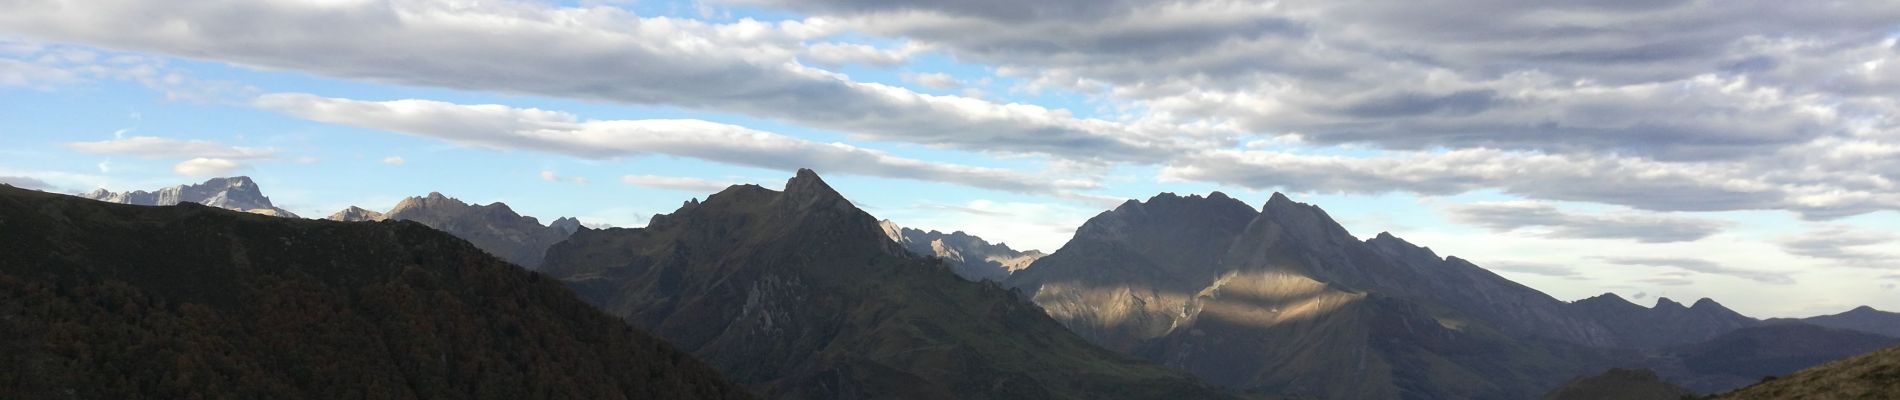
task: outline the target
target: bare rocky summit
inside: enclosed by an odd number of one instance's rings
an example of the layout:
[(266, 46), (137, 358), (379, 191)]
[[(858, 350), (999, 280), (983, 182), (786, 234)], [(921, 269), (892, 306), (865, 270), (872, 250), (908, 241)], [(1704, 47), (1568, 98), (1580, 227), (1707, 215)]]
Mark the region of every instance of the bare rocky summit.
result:
[(298, 218), (296, 214), (274, 206), (269, 198), (263, 195), (258, 185), (248, 176), (213, 178), (199, 184), (167, 187), (150, 192), (139, 190), (124, 192), (112, 192), (101, 188), (82, 194), (83, 198), (115, 203), (149, 206), (168, 206), (186, 202), (226, 209), (287, 218)]
[(914, 254), (937, 257), (946, 261), (957, 275), (972, 281), (981, 281), (985, 280), (1001, 282), (1011, 274), (1024, 268), (1046, 254), (1036, 250), (1018, 251), (1003, 243), (992, 244), (982, 238), (959, 231), (948, 233), (933, 230), (927, 231), (900, 226), (889, 220), (883, 220), (878, 223), (886, 235)]
[(571, 218), (561, 218), (548, 225), (543, 225), (535, 218), (518, 214), (507, 205), (499, 202), (483, 205), (474, 205), (432, 191), (429, 195), (406, 198), (387, 212), (380, 213), (353, 206), (332, 215), (326, 219), (338, 221), (369, 221), (392, 220), (415, 221), (468, 241), (480, 248), (524, 268), (535, 269), (540, 265), (546, 249), (582, 228), (578, 220)]

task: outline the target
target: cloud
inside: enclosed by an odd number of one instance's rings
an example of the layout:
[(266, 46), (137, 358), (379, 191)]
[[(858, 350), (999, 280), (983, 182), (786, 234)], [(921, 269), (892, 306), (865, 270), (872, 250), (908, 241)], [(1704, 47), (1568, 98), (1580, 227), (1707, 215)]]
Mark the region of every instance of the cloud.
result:
[(1900, 259), (1889, 253), (1866, 248), (1886, 244), (1900, 240), (1900, 237), (1890, 233), (1862, 230), (1840, 225), (1830, 225), (1797, 235), (1781, 238), (1778, 242), (1783, 251), (1794, 255), (1820, 259), (1846, 266), (1888, 268)]
[(1443, 208), (1452, 218), (1463, 223), (1478, 225), (1499, 232), (1507, 232), (1529, 227), (1545, 227), (1550, 236), (1568, 238), (1629, 239), (1647, 243), (1662, 243), (1696, 241), (1722, 231), (1734, 224), (1723, 221), (1673, 216), (1663, 214), (1626, 212), (1595, 215), (1568, 213), (1546, 204), (1530, 202), (1454, 204)]
[(1888, 185), (1882, 177), (1752, 165), (1723, 162), (1676, 163), (1629, 157), (1576, 154), (1550, 154), (1478, 148), (1440, 151), (1397, 151), (1365, 156), (1314, 155), (1276, 149), (1211, 151), (1182, 159), (1162, 169), (1162, 179), (1204, 181), (1261, 189), (1357, 194), (1408, 193), (1424, 195), (1449, 195), (1489, 189), (1533, 199), (1588, 202), (1621, 205), (1651, 211), (1790, 210), (1810, 219), (1829, 219), (1887, 209), (1900, 209), (1900, 194), (1882, 187)]
[(1510, 261), (1488, 262), (1485, 268), (1493, 270), (1515, 272), (1547, 276), (1556, 277), (1575, 277), (1579, 275), (1578, 271), (1571, 267), (1561, 265), (1535, 262)]
[(823, 66), (836, 67), (847, 65), (862, 65), (887, 68), (904, 64), (914, 55), (924, 50), (914, 45), (908, 45), (893, 49), (884, 49), (864, 44), (828, 42), (815, 44), (807, 47), (803, 50), (802, 58)]
[(404, 158), (397, 156), (389, 156), (381, 160), (381, 163), (391, 166), (402, 166), (406, 164), (406, 160)]
[(731, 185), (697, 178), (647, 175), (627, 175), (620, 178), (623, 183), (635, 186), (653, 188), (675, 190), (699, 193), (714, 193), (722, 190)]
[(232, 160), (248, 160), (269, 159), (277, 157), (278, 150), (271, 148), (260, 148), (232, 146), (205, 140), (189, 140), (144, 136), (129, 137), (103, 141), (66, 143), (67, 147), (80, 152), (108, 155), (123, 155), (151, 159), (184, 158), (214, 158)]
[(559, 180), (559, 177), (556, 172), (549, 170), (544, 170), (539, 173), (540, 179), (544, 181), (554, 182)]
[(20, 188), (45, 191), (53, 189), (51, 185), (44, 181), (36, 178), (23, 176), (0, 176), (0, 184), (5, 184)]
[(947, 74), (939, 73), (905, 73), (900, 76), (904, 81), (935, 89), (951, 89), (960, 87), (964, 84), (956, 78)]
[(229, 159), (213, 158), (194, 158), (176, 164), (173, 169), (176, 173), (190, 177), (199, 178), (225, 176), (234, 171), (248, 169), (247, 165)]
[(530, 150), (593, 159), (608, 159), (656, 154), (699, 159), (727, 164), (778, 170), (811, 168), (830, 173), (932, 181), (1010, 192), (1054, 195), (1072, 188), (1089, 188), (1086, 183), (1054, 181), (1001, 169), (956, 165), (898, 157), (885, 152), (838, 143), (820, 143), (732, 125), (692, 119), (642, 120), (582, 120), (568, 113), (493, 105), (464, 105), (424, 100), (366, 101), (321, 97), (305, 94), (272, 94), (257, 98), (257, 106), (310, 120), (440, 139), (463, 145), (484, 148)]
[[(1611, 264), (1637, 266), (1664, 267), (1699, 273), (1730, 276), (1768, 284), (1788, 285), (1796, 282), (1785, 273), (1739, 269), (1727, 267), (1707, 260), (1692, 258), (1668, 257), (1614, 256), (1606, 256), (1598, 258)], [(1679, 280), (1665, 280), (1673, 284)]]
[(1169, 136), (1185, 127), (1078, 118), (1067, 111), (1020, 103), (1002, 104), (967, 97), (927, 95), (888, 85), (858, 82), (796, 62), (806, 40), (843, 32), (823, 20), (764, 22), (748, 19), (722, 24), (666, 17), (640, 17), (621, 9), (559, 7), (537, 2), (416, 0), (314, 3), (300, 0), (213, 0), (181, 5), (132, 0), (101, 0), (81, 9), (50, 0), (29, 0), (12, 4), (0, 20), (0, 33), (47, 41), (72, 42), (133, 51), (153, 52), (263, 68), (294, 70), (322, 76), (409, 85), (524, 94), (736, 113), (849, 133), (858, 138), (901, 141), (968, 150), (1014, 154), (1044, 154), (1081, 159), (1159, 161), (1176, 145)]

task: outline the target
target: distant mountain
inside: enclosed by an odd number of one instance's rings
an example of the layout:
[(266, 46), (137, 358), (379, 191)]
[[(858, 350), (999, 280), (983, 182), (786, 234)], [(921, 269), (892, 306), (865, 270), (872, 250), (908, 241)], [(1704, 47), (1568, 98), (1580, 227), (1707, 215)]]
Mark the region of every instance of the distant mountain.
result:
[(1568, 378), (1604, 368), (1598, 351), (1583, 346), (1609, 342), (1609, 332), (1591, 321), (1568, 315), (1562, 302), (1455, 258), (1444, 259), (1388, 234), (1360, 242), (1317, 207), (1295, 202), (1277, 193), (1258, 211), (1217, 191), (1206, 197), (1163, 194), (1142, 202), (1130, 201), (1085, 223), (1067, 245), (1010, 277), (1007, 284), (1025, 291), (1054, 318), (1097, 343), (1190, 372), (1212, 383), (1265, 394), (1328, 398), (1473, 398), (1518, 399), (1538, 397)]
[(1889, 399), (1900, 398), (1900, 346), (1844, 360), (1832, 362), (1787, 376), (1766, 381), (1716, 398), (1728, 400), (1833, 399)]
[(381, 221), (385, 219), (384, 213), (369, 210), (354, 206), (352, 206), (326, 217), (327, 220), (345, 222)]
[(1612, 293), (1604, 294), (1574, 302), (1569, 305), (1572, 311), (1599, 323), (1614, 333), (1622, 347), (1642, 349), (1655, 349), (1701, 342), (1741, 328), (1757, 325), (1760, 321), (1735, 312), (1710, 299), (1704, 298), (1687, 307), (1668, 298), (1658, 298), (1654, 307), (1643, 307), (1630, 302)]
[(654, 216), (646, 228), (583, 230), (549, 250), (544, 273), (563, 280), (591, 302), (661, 336), (718, 366), (727, 376), (772, 398), (843, 399), (1182, 399), (1225, 397), (1176, 372), (1128, 358), (1086, 343), (1038, 310), (1035, 305), (995, 284), (965, 281), (939, 262), (913, 254), (888, 237), (876, 219), (853, 206), (810, 170), (800, 170), (781, 193), (753, 185), (733, 186), (702, 201), (690, 201), (672, 214)]
[(1599, 375), (1579, 378), (1565, 384), (1544, 397), (1545, 400), (1680, 400), (1693, 395), (1692, 391), (1664, 381), (1653, 371), (1641, 369), (1626, 369), (1616, 368)]
[(1851, 310), (1837, 314), (1795, 319), (1779, 318), (1767, 320), (1771, 323), (1801, 322), (1820, 326), (1872, 333), (1893, 337), (1900, 337), (1900, 313), (1881, 311), (1868, 306), (1861, 306)]
[(989, 280), (1001, 282), (1011, 274), (1025, 267), (1045, 255), (1037, 250), (1017, 251), (1004, 244), (992, 244), (978, 237), (959, 231), (946, 234), (935, 230), (930, 231), (901, 227), (888, 220), (878, 222), (885, 234), (914, 254), (938, 257), (949, 263), (954, 273), (968, 280), (975, 281)]
[(540, 264), (547, 248), (555, 243), (565, 239), (580, 228), (580, 222), (572, 218), (561, 218), (544, 227), (536, 218), (517, 214), (508, 205), (498, 202), (485, 205), (474, 205), (433, 192), (425, 196), (406, 198), (384, 214), (353, 206), (332, 215), (327, 219), (338, 221), (367, 221), (396, 220), (415, 221), (471, 242), (480, 248), (527, 269), (536, 269)]
[(1669, 352), (1668, 358), (1680, 361), (1681, 369), (1661, 369), (1665, 378), (1701, 393), (1724, 392), (1757, 382), (1764, 377), (1783, 376), (1832, 361), (1844, 359), (1900, 344), (1900, 339), (1857, 331), (1829, 328), (1800, 323), (1787, 323), (1743, 328), (1720, 335), (1705, 342), (1680, 347)]
[(340, 223), (255, 216), (202, 206), (132, 207), (0, 186), (0, 339), (0, 399), (214, 398), (219, 399), (457, 398), (742, 399), (750, 396), (689, 355), (583, 303), (559, 283), (519, 269), (441, 232), (410, 222)]
[(80, 196), (90, 199), (115, 203), (149, 206), (167, 206), (187, 202), (219, 208), (287, 218), (298, 218), (295, 214), (274, 206), (268, 197), (264, 196), (256, 183), (246, 176), (214, 178), (197, 185), (181, 185), (163, 188), (154, 192), (136, 191), (117, 193), (101, 189), (96, 189)]

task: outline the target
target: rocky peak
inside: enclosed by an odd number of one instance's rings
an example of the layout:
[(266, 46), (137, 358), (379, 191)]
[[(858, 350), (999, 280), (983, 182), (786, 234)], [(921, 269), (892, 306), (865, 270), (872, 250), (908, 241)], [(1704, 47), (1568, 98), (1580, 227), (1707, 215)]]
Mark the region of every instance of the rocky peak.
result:
[(1614, 293), (1607, 292), (1602, 294), (1574, 302), (1575, 304), (1593, 306), (1601, 306), (1616, 307), (1630, 309), (1639, 309), (1645, 308), (1620, 296)]
[(1863, 305), (1848, 311), (1847, 314), (1860, 314), (1877, 313), (1881, 313), (1881, 311), (1867, 305)]
[(379, 221), (384, 219), (384, 214), (354, 206), (352, 206), (333, 214), (325, 219), (336, 221), (353, 222), (366, 221)]
[(551, 222), (549, 226), (566, 234), (572, 234), (582, 228), (582, 224), (578, 219), (571, 217), (561, 217)]
[(153, 206), (168, 206), (188, 202), (214, 207), (276, 216), (295, 217), (292, 213), (274, 206), (268, 197), (263, 195), (259, 186), (249, 177), (240, 176), (224, 178), (213, 178), (199, 184), (173, 186), (159, 189), (155, 192), (135, 191), (116, 193), (99, 188), (86, 193), (82, 197), (109, 202)]
[(785, 198), (802, 207), (838, 207), (841, 202), (845, 207), (850, 207), (849, 202), (813, 171), (809, 169), (801, 168), (794, 177), (788, 180), (783, 191)]
[(1680, 303), (1666, 297), (1658, 297), (1655, 306), (1652, 308), (1659, 311), (1677, 311), (1686, 310), (1687, 308)]
[(1445, 260), (1428, 247), (1419, 246), (1411, 243), (1388, 232), (1381, 232), (1365, 242), (1381, 252), (1399, 259), (1409, 261), (1441, 261)]
[(1289, 236), (1299, 241), (1318, 243), (1325, 242), (1356, 241), (1347, 230), (1333, 219), (1322, 209), (1316, 206), (1294, 201), (1281, 193), (1275, 191), (1262, 209), (1258, 221), (1280, 225)]

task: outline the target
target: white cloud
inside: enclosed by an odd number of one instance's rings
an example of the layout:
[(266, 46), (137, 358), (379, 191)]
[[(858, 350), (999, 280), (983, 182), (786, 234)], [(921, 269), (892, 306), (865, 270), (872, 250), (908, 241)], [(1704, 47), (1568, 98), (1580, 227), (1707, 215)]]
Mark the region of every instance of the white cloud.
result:
[(542, 170), (539, 175), (540, 179), (544, 181), (554, 182), (559, 180), (559, 176), (554, 171), (550, 170)]
[(723, 190), (731, 184), (715, 182), (697, 178), (647, 175), (627, 175), (620, 178), (623, 183), (635, 186), (683, 191), (706, 194), (714, 193)]
[(189, 140), (144, 136), (136, 136), (103, 141), (67, 143), (67, 147), (80, 152), (110, 155), (123, 155), (150, 159), (185, 158), (212, 158), (238, 160), (270, 159), (276, 157), (278, 150), (271, 148), (261, 148), (234, 146), (203, 140)]
[(948, 164), (898, 157), (885, 152), (838, 143), (819, 143), (743, 127), (700, 120), (581, 120), (572, 114), (536, 109), (515, 108), (499, 105), (464, 105), (424, 100), (366, 101), (321, 97), (305, 94), (273, 94), (260, 97), (254, 102), (261, 107), (312, 120), (439, 139), (482, 148), (531, 150), (595, 159), (605, 159), (656, 154), (701, 159), (720, 163), (788, 171), (807, 167), (831, 173), (933, 181), (1018, 193), (1055, 194), (1081, 186), (1074, 182), (1059, 182), (1001, 169)]
[(907, 82), (916, 84), (935, 89), (951, 89), (963, 86), (963, 82), (956, 78), (947, 74), (939, 73), (904, 73), (900, 77)]
[(0, 176), (0, 184), (5, 184), (20, 188), (38, 190), (51, 190), (52, 186), (46, 182), (36, 178), (24, 176)]
[(391, 166), (402, 166), (406, 164), (406, 160), (404, 158), (397, 156), (389, 156), (381, 160), (381, 163)]
[(225, 176), (235, 171), (249, 168), (248, 166), (233, 160), (217, 158), (194, 158), (176, 164), (173, 169), (175, 173), (195, 178), (201, 178)]

